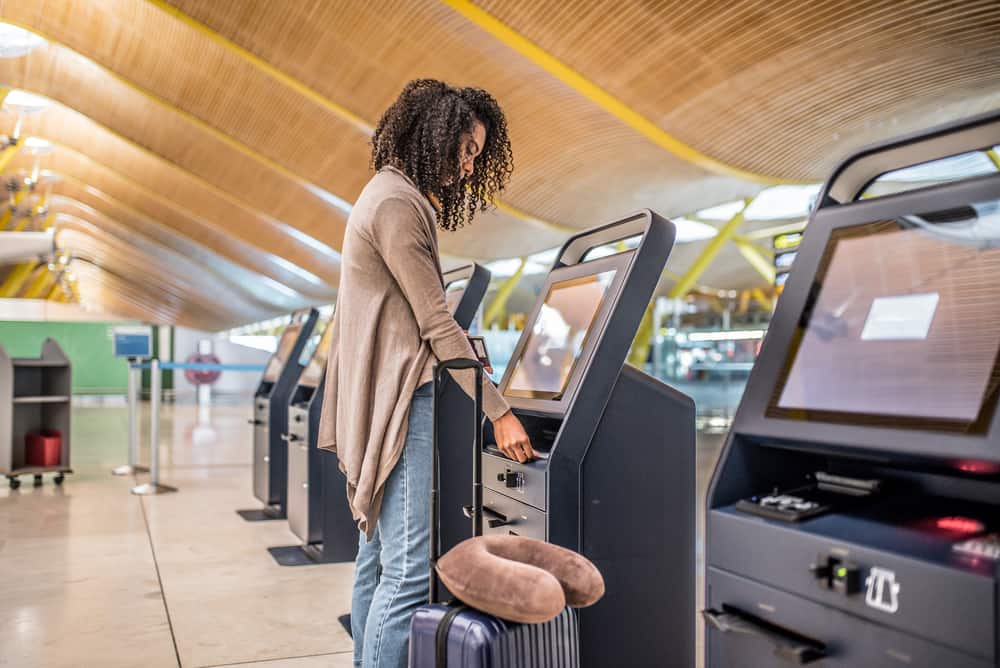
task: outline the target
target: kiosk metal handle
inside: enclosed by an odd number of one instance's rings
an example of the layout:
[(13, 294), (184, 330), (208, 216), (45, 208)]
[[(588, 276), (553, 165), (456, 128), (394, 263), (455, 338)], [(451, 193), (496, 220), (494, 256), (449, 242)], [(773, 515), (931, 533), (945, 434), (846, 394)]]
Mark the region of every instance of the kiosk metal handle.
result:
[(817, 208), (847, 203), (856, 200), (870, 183), (884, 174), (912, 166), (955, 155), (984, 149), (1000, 142), (1000, 119), (994, 111), (929, 131), (923, 131), (867, 147), (845, 160), (834, 172), (821, 191), (817, 200)]
[(776, 656), (796, 665), (802, 665), (814, 662), (827, 657), (827, 652), (824, 645), (794, 633), (781, 630), (753, 619), (726, 606), (723, 612), (709, 609), (701, 612), (707, 623), (720, 632), (746, 635), (761, 638), (770, 643)]
[(259, 426), (264, 424), (265, 423), (261, 420), (257, 419), (250, 419), (247, 423), (255, 426)]
[(295, 434), (284, 433), (279, 436), (281, 440), (289, 443), (301, 440), (299, 436)]
[(574, 235), (567, 240), (561, 249), (553, 267), (569, 266), (579, 264), (587, 253), (594, 248), (618, 241), (645, 234), (649, 229), (654, 219), (654, 215), (649, 209), (643, 209), (621, 220)]

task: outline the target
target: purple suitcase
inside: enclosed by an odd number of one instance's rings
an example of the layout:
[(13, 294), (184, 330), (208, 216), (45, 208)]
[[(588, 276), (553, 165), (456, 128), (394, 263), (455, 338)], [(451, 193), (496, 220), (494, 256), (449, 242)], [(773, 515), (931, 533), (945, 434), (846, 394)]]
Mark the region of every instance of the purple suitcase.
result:
[[(460, 604), (437, 604), (439, 584), (435, 568), (440, 549), (438, 536), (439, 506), (438, 494), (437, 405), (435, 401), (434, 420), (434, 455), (431, 498), (431, 545), (430, 604), (421, 607), (415, 612), (411, 622), (409, 653), (409, 668), (579, 668), (578, 620), (574, 610), (567, 608), (557, 618), (542, 624), (521, 624), (508, 622)], [(435, 398), (442, 373), (448, 369), (476, 369), (476, 388), (474, 410), (475, 427), (472, 519), (474, 535), (482, 535), (482, 474), (479, 454), (482, 449), (482, 399), (481, 395), (482, 365), (471, 360), (457, 359), (439, 363), (435, 373)]]
[(579, 668), (578, 626), (575, 611), (567, 607), (555, 620), (542, 624), (519, 624), (507, 622), (464, 606), (434, 604), (421, 607), (413, 616), (410, 639), (410, 668)]

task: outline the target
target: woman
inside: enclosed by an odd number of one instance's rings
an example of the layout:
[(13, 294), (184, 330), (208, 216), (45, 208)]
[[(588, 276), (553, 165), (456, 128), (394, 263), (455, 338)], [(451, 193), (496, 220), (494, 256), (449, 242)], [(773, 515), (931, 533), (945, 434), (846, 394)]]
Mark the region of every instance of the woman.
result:
[[(434, 79), (412, 81), (383, 116), (373, 136), (372, 162), (377, 172), (364, 189), (348, 219), (319, 436), (319, 447), (335, 451), (348, 481), (348, 500), (361, 531), (352, 600), (352, 631), (355, 643), (354, 665), (369, 668), (403, 668), (406, 664), (411, 613), (427, 599), (429, 575), (429, 498), (432, 460), (432, 374), (436, 361), (459, 357), (476, 359), (467, 338), (447, 308), (439, 262), (436, 227), (450, 232), (470, 222), (477, 210), (485, 210), (510, 179), (512, 160), (505, 117), (494, 98), (481, 89), (451, 87)], [(507, 455), (522, 462), (534, 456), (528, 436), (496, 388), (486, 378), (483, 390), (484, 410), (493, 425), (498, 447)], [(467, 372), (455, 376), (467, 394), (475, 390), (473, 377)]]

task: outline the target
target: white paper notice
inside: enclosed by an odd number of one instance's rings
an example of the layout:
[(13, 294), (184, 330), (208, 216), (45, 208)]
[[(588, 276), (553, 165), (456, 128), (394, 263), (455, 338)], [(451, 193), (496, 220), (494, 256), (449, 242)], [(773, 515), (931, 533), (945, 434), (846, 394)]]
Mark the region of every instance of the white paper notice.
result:
[(921, 340), (926, 339), (935, 314), (939, 299), (939, 293), (930, 293), (890, 297), (882, 297), (874, 299), (865, 323), (861, 336), (861, 340)]

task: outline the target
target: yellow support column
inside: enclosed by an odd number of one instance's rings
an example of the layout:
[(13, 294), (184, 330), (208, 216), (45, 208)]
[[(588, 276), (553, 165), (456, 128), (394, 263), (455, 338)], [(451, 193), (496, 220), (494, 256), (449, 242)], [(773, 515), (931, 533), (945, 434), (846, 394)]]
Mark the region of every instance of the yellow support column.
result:
[(712, 262), (724, 246), (736, 233), (744, 219), (744, 213), (752, 200), (745, 198), (743, 209), (729, 220), (707, 244), (701, 254), (681, 277), (669, 292), (668, 297), (672, 299), (679, 299), (685, 297)]
[(745, 260), (764, 278), (768, 285), (773, 285), (775, 278), (775, 271), (773, 263), (773, 259), (766, 258), (763, 251), (756, 245), (751, 242), (741, 239), (734, 239), (734, 243)]
[(13, 213), (13, 207), (17, 207), (24, 197), (26, 191), (20, 190), (14, 196), (12, 206), (7, 206), (2, 215), (0, 215), (0, 230), (4, 230), (11, 220)]
[(993, 149), (987, 149), (985, 152), (987, 156), (993, 163), (996, 168), (1000, 171), (1000, 155)]
[(628, 363), (641, 369), (648, 358), (651, 344), (654, 334), (653, 312), (656, 298), (654, 295), (653, 300), (649, 303), (641, 321), (629, 352), (628, 359)]
[(774, 306), (774, 302), (772, 298), (768, 297), (761, 288), (753, 288), (751, 292), (752, 297), (767, 310), (773, 310)]
[(18, 264), (11, 271), (1, 286), (0, 284), (0, 298), (8, 298), (15, 297), (38, 264), (37, 262), (32, 261)]
[(483, 328), (487, 329), (504, 313), (507, 301), (521, 278), (527, 263), (527, 258), (522, 258), (518, 267), (514, 274), (508, 278), (499, 286), (496, 296), (484, 314), (483, 321)]
[(65, 295), (60, 284), (57, 281), (45, 298), (46, 300), (51, 301), (58, 302), (62, 301)]
[[(17, 155), (21, 146), (20, 142), (14, 146), (10, 146), (0, 151), (0, 174), (6, 171), (7, 168), (10, 163)], [(0, 105), (2, 105), (2, 101), (0, 101)]]
[(55, 274), (46, 267), (48, 266), (42, 266), (39, 272), (25, 292), (24, 299), (38, 299), (50, 289), (55, 279)]

